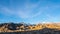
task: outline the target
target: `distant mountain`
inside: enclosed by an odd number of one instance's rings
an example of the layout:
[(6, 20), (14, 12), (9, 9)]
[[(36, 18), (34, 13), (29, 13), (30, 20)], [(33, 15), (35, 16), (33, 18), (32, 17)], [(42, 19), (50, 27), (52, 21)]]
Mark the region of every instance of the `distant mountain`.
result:
[(41, 30), (45, 28), (51, 29), (60, 30), (60, 23), (52, 23), (40, 24), (32, 24), (20, 23), (16, 23), (10, 22), (12, 23), (6, 23), (0, 24), (0, 32), (17, 32), (26, 31), (30, 31)]

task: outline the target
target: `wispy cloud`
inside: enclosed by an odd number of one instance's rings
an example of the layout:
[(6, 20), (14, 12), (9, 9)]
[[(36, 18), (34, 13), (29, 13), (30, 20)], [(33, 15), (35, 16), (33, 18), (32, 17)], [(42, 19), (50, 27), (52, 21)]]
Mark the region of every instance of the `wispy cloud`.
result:
[(14, 13), (12, 9), (11, 11), (8, 7), (2, 6), (0, 6), (1, 8), (0, 9), (1, 11), (0, 12), (3, 14), (7, 16), (8, 15), (13, 15)]
[[(26, 3), (26, 5), (25, 5), (25, 9), (24, 9), (26, 11), (20, 10), (17, 12), (18, 16), (20, 16), (21, 18), (33, 18), (33, 17), (36, 17), (37, 15), (40, 15), (42, 13), (42, 11), (37, 11), (37, 13), (32, 15), (31, 13), (34, 13), (34, 11), (35, 9), (37, 10), (38, 9), (40, 10), (40, 8), (38, 7), (39, 6), (40, 2), (36, 3), (36, 4), (32, 4), (28, 2)], [(36, 8), (38, 8), (36, 9)]]
[[(16, 2), (17, 3), (16, 6), (14, 4), (12, 0), (11, 6), (10, 6), (11, 8), (9, 8), (5, 6), (0, 6), (1, 8), (0, 9), (1, 11), (0, 11), (2, 14), (4, 14), (4, 15), (15, 15), (15, 16), (18, 16), (16, 17), (17, 19), (18, 17), (21, 18), (23, 21), (24, 19), (33, 19), (32, 21), (34, 20), (33, 18), (36, 17), (35, 19), (37, 19), (37, 22), (39, 22), (44, 20), (44, 21), (56, 21), (59, 20), (59, 15), (58, 16), (54, 16), (52, 15), (52, 12), (53, 14), (55, 13), (53, 11), (60, 8), (60, 5), (58, 4), (57, 5), (53, 3), (50, 2), (50, 3), (46, 3), (46, 2), (49, 2), (47, 1), (45, 2), (45, 1), (41, 2), (39, 1), (34, 3), (34, 2), (30, 2), (30, 0), (27, 0), (26, 3), (24, 3), (24, 5), (21, 6), (18, 4), (18, 2)], [(42, 20), (39, 19), (39, 20), (37, 19), (38, 16), (40, 18), (40, 15)], [(14, 8), (14, 10), (11, 10), (11, 8)], [(15, 11), (15, 8), (17, 11)], [(17, 5), (19, 5), (19, 6), (17, 6)], [(16, 7), (18, 7), (17, 9)], [(50, 14), (49, 12), (51, 12)], [(21, 4), (23, 4), (21, 3)], [(13, 6), (15, 6), (13, 7)], [(20, 8), (20, 7), (22, 7)], [(44, 15), (42, 16), (42, 15)], [(13, 4), (12, 3), (13, 3)], [(51, 4), (50, 3), (51, 3)], [(43, 18), (42, 18), (43, 17)]]
[(60, 20), (59, 16), (55, 17), (57, 16), (53, 16), (49, 14), (46, 14), (46, 18), (47, 16), (46, 20), (43, 21), (48, 22), (58, 22)]

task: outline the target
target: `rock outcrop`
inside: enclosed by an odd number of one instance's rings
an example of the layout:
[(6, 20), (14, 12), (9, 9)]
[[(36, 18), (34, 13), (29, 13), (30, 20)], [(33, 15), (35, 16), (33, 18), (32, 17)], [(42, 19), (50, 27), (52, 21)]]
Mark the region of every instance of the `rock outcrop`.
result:
[(41, 32), (39, 31), (46, 32), (44, 31), (49, 32), (54, 32), (52, 31), (56, 32), (54, 31), (60, 31), (60, 25), (57, 23), (44, 24), (36, 24), (32, 25), (34, 24), (30, 25), (29, 25), (21, 23), (15, 24), (17, 23), (2, 23), (4, 24), (0, 24), (0, 32), (26, 32), (30, 31), (29, 32), (34, 31), (38, 32), (36, 31)]

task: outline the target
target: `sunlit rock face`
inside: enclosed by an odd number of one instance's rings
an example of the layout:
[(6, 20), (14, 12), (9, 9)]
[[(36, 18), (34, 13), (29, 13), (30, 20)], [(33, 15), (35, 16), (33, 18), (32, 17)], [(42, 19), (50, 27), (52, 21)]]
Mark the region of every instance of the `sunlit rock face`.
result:
[(25, 24), (21, 23), (17, 23), (19, 24), (13, 23), (2, 23), (4, 24), (0, 24), (0, 32), (18, 32), (25, 31), (29, 31), (40, 30), (44, 29), (45, 30), (44, 28), (53, 29), (60, 30), (60, 24), (59, 26), (60, 23), (49, 23), (39, 24), (41, 23), (37, 24), (33, 24), (29, 25), (24, 23)]

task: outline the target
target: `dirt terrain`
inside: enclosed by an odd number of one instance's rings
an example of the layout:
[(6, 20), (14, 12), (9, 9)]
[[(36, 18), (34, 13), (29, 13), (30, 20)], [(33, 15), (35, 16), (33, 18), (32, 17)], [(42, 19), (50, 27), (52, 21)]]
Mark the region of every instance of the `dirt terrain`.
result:
[(29, 24), (31, 25), (20, 23), (2, 23), (4, 24), (0, 24), (0, 34), (60, 34), (60, 23), (52, 23), (40, 24)]

